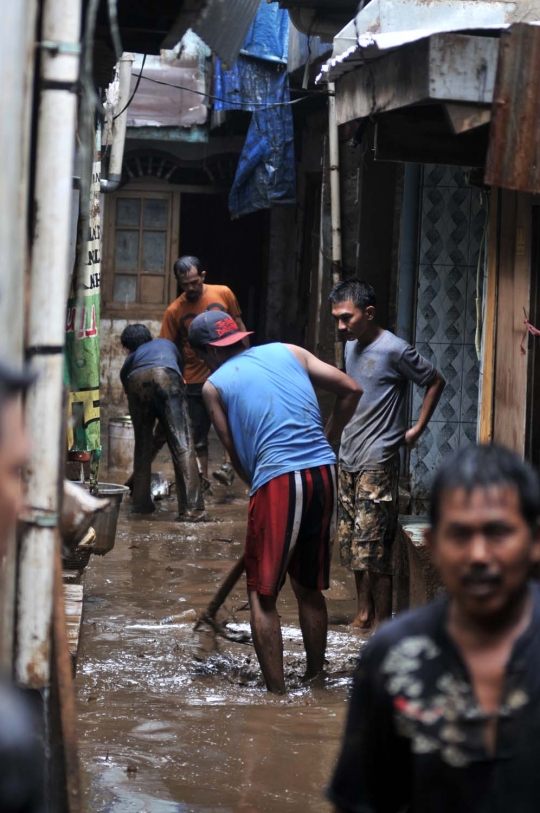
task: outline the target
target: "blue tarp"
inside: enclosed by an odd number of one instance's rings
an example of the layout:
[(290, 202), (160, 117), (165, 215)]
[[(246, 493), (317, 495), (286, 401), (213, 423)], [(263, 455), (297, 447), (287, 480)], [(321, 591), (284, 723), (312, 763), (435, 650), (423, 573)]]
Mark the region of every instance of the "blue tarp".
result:
[(263, 0), (262, 1), (257, 14), (247, 34), (240, 53), (244, 55), (275, 62), (287, 63), (288, 51), (289, 17), (287, 11), (279, 8), (278, 3), (269, 3)]
[(233, 218), (282, 203), (295, 203), (296, 189), (293, 124), (286, 65), (288, 38), (288, 13), (277, 6), (262, 0), (257, 16), (248, 33), (241, 55), (231, 70), (225, 70), (219, 59), (216, 64), (215, 83), (216, 109), (239, 109), (252, 111), (252, 118), (229, 198), (229, 209)]

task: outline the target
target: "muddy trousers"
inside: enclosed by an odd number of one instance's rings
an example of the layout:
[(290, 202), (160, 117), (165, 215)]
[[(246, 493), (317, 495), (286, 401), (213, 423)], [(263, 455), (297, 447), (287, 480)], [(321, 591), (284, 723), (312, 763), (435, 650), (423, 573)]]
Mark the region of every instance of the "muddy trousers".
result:
[(135, 438), (134, 466), (132, 499), (134, 511), (147, 512), (154, 510), (151, 495), (151, 465), (153, 453), (153, 433), (155, 422), (159, 420), (171, 454), (175, 472), (179, 515), (187, 509), (204, 509), (204, 500), (202, 496), (185, 395), (185, 388), (182, 378), (174, 371), (167, 368), (156, 367), (132, 374), (128, 379), (126, 389)]

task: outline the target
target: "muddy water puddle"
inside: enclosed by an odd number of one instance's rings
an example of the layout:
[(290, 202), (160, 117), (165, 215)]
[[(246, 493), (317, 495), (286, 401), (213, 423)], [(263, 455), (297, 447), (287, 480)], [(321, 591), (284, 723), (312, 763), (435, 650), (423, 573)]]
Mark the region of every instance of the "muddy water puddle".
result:
[[(351, 673), (363, 641), (343, 625), (354, 609), (353, 585), (335, 560), (328, 605), (331, 624), (328, 641), (327, 676), (319, 685), (305, 685), (301, 680), (305, 665), (294, 597), (287, 584), (278, 605), (282, 619), (288, 696), (281, 698), (266, 693), (251, 643), (244, 579), (232, 593), (221, 616), (228, 619), (228, 638), (208, 636), (193, 634), (193, 621), (243, 549), (247, 501), (238, 485), (232, 499), (221, 487), (209, 508), (211, 522), (194, 525), (174, 522), (174, 502), (163, 501), (151, 519), (132, 519), (123, 507), (115, 549), (103, 559), (93, 557), (84, 577), (85, 607), (77, 680), (80, 746), (86, 810), (125, 813), (171, 813), (175, 811), (260, 813), (330, 811), (323, 794), (335, 760), (343, 726)], [(160, 623), (172, 615), (172, 623)]]

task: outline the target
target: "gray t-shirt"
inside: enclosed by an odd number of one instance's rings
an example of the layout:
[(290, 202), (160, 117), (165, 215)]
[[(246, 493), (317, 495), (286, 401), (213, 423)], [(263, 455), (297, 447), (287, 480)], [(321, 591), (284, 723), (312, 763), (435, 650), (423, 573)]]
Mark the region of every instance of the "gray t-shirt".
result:
[(406, 393), (408, 380), (424, 388), (430, 383), (436, 372), (435, 367), (402, 339), (385, 330), (372, 344), (360, 349), (356, 340), (347, 342), (345, 346), (345, 372), (363, 387), (363, 393), (354, 416), (343, 432), (341, 441), (340, 464), (345, 471), (354, 472), (379, 469), (388, 464), (397, 453), (403, 441), (406, 428)]

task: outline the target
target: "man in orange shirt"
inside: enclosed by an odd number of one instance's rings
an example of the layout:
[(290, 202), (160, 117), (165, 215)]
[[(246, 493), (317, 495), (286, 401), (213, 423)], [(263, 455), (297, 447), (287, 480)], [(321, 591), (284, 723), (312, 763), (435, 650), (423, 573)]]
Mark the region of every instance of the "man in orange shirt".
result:
[[(227, 286), (205, 284), (206, 271), (202, 269), (200, 260), (193, 256), (183, 256), (177, 260), (174, 266), (174, 274), (183, 293), (168, 308), (164, 315), (160, 336), (174, 342), (182, 354), (184, 362), (184, 375), (186, 383), (186, 395), (194, 436), (195, 449), (204, 477), (208, 477), (208, 435), (211, 423), (202, 398), (202, 387), (211, 373), (209, 369), (198, 357), (190, 345), (188, 338), (188, 330), (194, 318), (205, 311), (220, 310), (230, 315), (236, 322), (240, 331), (246, 331), (241, 315), (240, 307), (234, 294)], [(230, 485), (234, 476), (232, 465), (227, 460), (214, 475), (220, 483)]]

